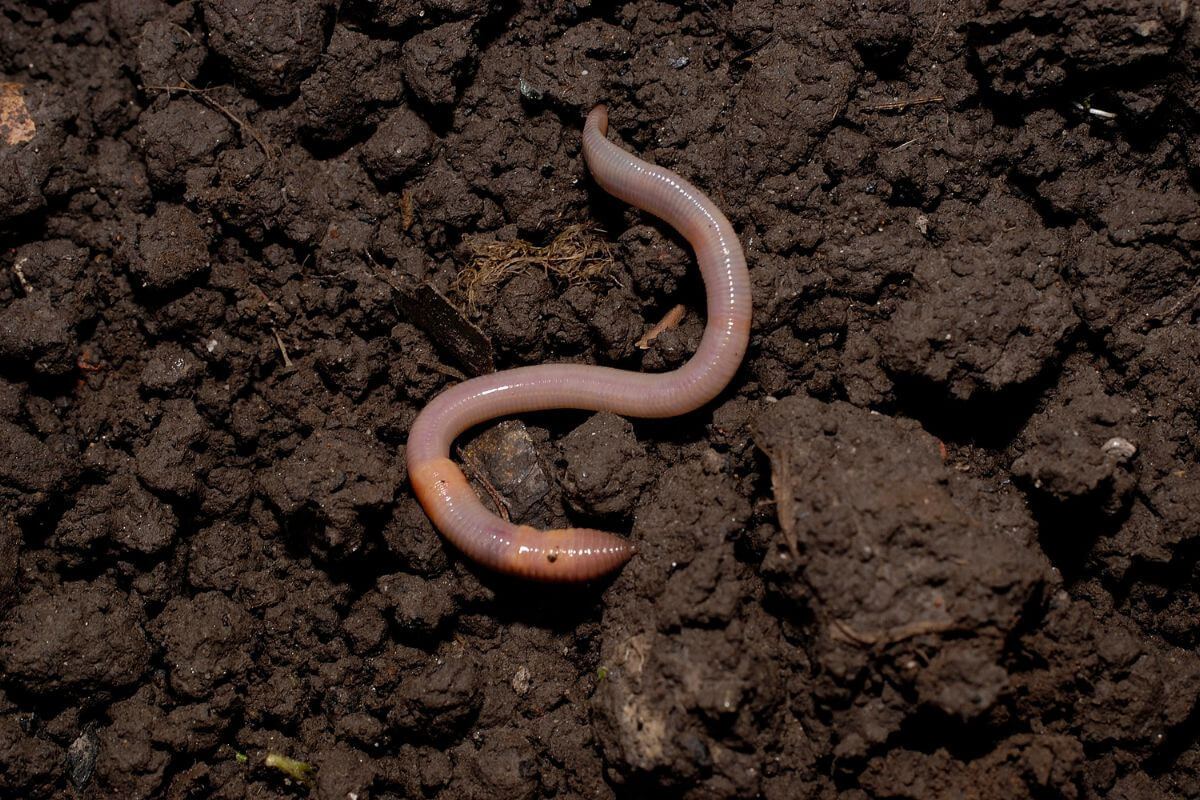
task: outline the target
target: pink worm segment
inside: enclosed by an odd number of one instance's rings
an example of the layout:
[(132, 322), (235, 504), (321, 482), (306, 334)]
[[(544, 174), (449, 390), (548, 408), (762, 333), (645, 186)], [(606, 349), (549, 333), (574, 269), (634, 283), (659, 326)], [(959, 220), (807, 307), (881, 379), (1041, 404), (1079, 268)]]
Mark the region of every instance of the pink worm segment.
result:
[(622, 565), (633, 555), (634, 545), (625, 538), (597, 530), (577, 528), (542, 531), (504, 521), (484, 508), (460, 469), (449, 458), (451, 442), (466, 429), (492, 418), (524, 412), (560, 408), (605, 411), (633, 417), (659, 418), (679, 415), (702, 406), (724, 389), (739, 367), (748, 343), (751, 315), (751, 292), (743, 251), (728, 220), (703, 193), (671, 171), (636, 158), (607, 139), (608, 111), (602, 104), (589, 112), (583, 132), (583, 156), (597, 183), (609, 193), (666, 221), (692, 243), (707, 292), (707, 325), (696, 354), (678, 370), (660, 374), (646, 374), (595, 366), (560, 364), (523, 367), (467, 380), (441, 393), (420, 412), (411, 429), (406, 452), (409, 477), (416, 496), (437, 528), (464, 554), (492, 570), (536, 580), (561, 582), (590, 581)]

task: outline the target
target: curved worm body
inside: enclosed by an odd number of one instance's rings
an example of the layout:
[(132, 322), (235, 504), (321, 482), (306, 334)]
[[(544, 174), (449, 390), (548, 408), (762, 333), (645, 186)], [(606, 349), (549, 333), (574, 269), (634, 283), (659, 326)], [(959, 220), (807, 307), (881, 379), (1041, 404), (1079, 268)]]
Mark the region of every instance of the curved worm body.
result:
[(456, 385), (434, 398), (417, 417), (410, 432), (406, 454), (409, 477), (416, 496), (435, 525), (463, 554), (496, 571), (536, 580), (565, 582), (592, 580), (624, 564), (635, 551), (629, 540), (606, 532), (577, 528), (543, 531), (505, 521), (486, 510), (461, 471), (449, 457), (451, 442), (466, 429), (490, 419), (522, 412), (559, 408), (605, 411), (628, 416), (652, 418), (676, 416), (705, 404), (724, 388), (738, 369), (748, 343), (751, 315), (750, 285), (743, 252), (729, 221), (704, 194), (671, 171), (640, 160), (607, 140), (608, 109), (598, 105), (588, 115), (583, 134), (583, 156), (597, 183), (609, 193), (668, 222), (692, 244), (707, 291), (707, 324), (696, 354), (678, 370), (661, 374), (645, 374), (603, 367), (567, 364), (524, 367), (478, 377)]

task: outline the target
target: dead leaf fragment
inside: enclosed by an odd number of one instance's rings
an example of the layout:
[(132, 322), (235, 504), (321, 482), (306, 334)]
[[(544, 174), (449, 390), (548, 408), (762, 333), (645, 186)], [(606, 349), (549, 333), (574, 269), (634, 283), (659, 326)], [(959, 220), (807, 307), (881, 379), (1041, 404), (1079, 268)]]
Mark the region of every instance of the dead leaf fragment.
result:
[(25, 101), (23, 84), (14, 82), (0, 83), (0, 142), (9, 146), (15, 146), (32, 140), (36, 132), (36, 126)]

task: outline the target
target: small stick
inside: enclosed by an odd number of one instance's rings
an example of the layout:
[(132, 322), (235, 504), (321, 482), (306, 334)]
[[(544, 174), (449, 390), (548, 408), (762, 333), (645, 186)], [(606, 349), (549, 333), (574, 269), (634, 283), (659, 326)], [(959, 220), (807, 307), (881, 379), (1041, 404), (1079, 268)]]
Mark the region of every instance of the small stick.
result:
[(1177, 301), (1160, 317), (1156, 321), (1165, 324), (1174, 322), (1181, 311), (1195, 303), (1200, 294), (1200, 279), (1198, 279), (1187, 293)]
[(276, 328), (272, 325), (271, 329), (283, 358), (285, 369), (293, 369), (293, 364), (289, 357), (288, 353), (281, 336)]
[(268, 159), (274, 159), (277, 154), (275, 148), (267, 143), (257, 130), (239, 117), (222, 104), (208, 96), (208, 92), (221, 87), (198, 88), (186, 80), (181, 80), (180, 84), (174, 87), (159, 85), (144, 85), (140, 88), (145, 90), (164, 91), (168, 92), (177, 91), (194, 95), (204, 103), (225, 116), (241, 129), (246, 131), (260, 147)]
[(407, 231), (411, 228), (415, 217), (415, 209), (413, 189), (405, 189), (401, 196), (400, 205), (402, 217), (402, 230)]
[(858, 632), (840, 619), (832, 619), (831, 638), (838, 639), (866, 646), (894, 644), (904, 640), (928, 634), (938, 634), (965, 630), (960, 624), (946, 621), (921, 620), (898, 626), (889, 630), (874, 632)]
[(13, 264), (13, 270), (20, 284), (26, 295), (31, 295), (34, 290), (24, 274), (22, 265), (29, 259), (25, 257)]
[(648, 349), (652, 341), (665, 331), (676, 327), (685, 314), (685, 307), (681, 304), (675, 306), (666, 313), (667, 314), (634, 344), (637, 348), (644, 350)]
[(889, 102), (871, 106), (867, 106), (864, 110), (870, 111), (893, 110), (902, 110), (909, 107), (941, 102), (945, 100), (944, 96), (940, 95)]
[(285, 312), (281, 305), (272, 299), (258, 286), (250, 281), (246, 283), (257, 293), (264, 304), (271, 312), (282, 316)]
[(497, 515), (506, 522), (510, 521), (509, 505), (507, 501), (483, 474), (483, 470), (474, 458), (460, 447), (456, 449), (459, 458), (467, 468), (468, 475), (479, 483), (491, 499), (497, 510)]
[(731, 63), (735, 63), (738, 61), (748, 58), (769, 43), (774, 37), (774, 31), (766, 35), (763, 39), (731, 59)]
[(422, 366), (433, 371), (446, 376), (456, 381), (465, 381), (469, 377), (462, 372), (449, 366), (437, 361), (430, 361), (421, 359), (417, 362)]

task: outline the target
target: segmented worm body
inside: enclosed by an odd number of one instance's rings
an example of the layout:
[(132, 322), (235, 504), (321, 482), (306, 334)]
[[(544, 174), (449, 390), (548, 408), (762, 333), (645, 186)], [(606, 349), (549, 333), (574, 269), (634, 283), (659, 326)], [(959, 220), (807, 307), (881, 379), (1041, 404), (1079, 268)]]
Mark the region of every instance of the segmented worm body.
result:
[(607, 139), (608, 115), (604, 105), (590, 111), (583, 132), (583, 156), (596, 182), (610, 194), (660, 218), (678, 230), (692, 244), (707, 291), (707, 323), (698, 350), (686, 364), (670, 373), (646, 374), (595, 366), (560, 364), (523, 367), (467, 380), (441, 393), (422, 410), (411, 428), (406, 453), (409, 477), (417, 498), (436, 527), (464, 554), (490, 569), (535, 580), (565, 582), (590, 580), (621, 566), (633, 555), (634, 547), (627, 539), (598, 530), (574, 528), (541, 531), (502, 520), (483, 506), (457, 465), (449, 458), (451, 443), (465, 430), (489, 419), (523, 412), (559, 408), (605, 411), (633, 417), (658, 418), (679, 415), (705, 404), (725, 387), (736, 372), (747, 347), (751, 317), (750, 285), (743, 252), (729, 221), (705, 195), (671, 171), (636, 158)]

